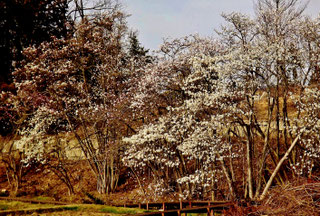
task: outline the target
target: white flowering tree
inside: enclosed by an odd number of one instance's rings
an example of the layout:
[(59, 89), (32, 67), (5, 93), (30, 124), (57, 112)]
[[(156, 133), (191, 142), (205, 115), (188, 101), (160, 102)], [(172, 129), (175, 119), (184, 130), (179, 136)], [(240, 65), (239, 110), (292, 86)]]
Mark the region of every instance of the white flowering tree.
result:
[[(228, 186), (229, 198), (246, 197), (253, 199), (263, 199), (274, 182), (283, 183), (288, 177), (288, 168), (282, 164), (297, 164), (299, 156), (303, 159), (304, 168), (312, 166), (319, 151), (317, 147), (318, 101), (316, 90), (319, 87), (305, 88), (318, 78), (318, 50), (319, 20), (303, 17), (304, 4), (300, 8), (297, 0), (262, 0), (257, 2), (256, 16), (254, 19), (238, 13), (223, 15), (228, 23), (218, 32), (220, 36), (219, 45), (207, 47), (193, 56), (188, 56), (188, 49), (179, 57), (183, 58), (188, 72), (177, 81), (173, 75), (169, 80), (162, 80), (156, 69), (152, 78), (163, 86), (173, 80), (184, 95), (180, 103), (167, 107), (168, 113), (155, 122), (144, 126), (137, 134), (124, 140), (131, 145), (124, 159), (129, 166), (150, 167), (157, 180), (162, 179), (166, 188), (172, 189), (179, 188), (180, 194), (192, 196), (212, 190), (212, 184), (217, 177), (216, 173), (223, 173)], [(193, 42), (195, 47), (202, 43)], [(145, 93), (144, 98), (151, 96)], [(172, 53), (169, 47), (167, 53)]]
[(190, 58), (199, 54), (200, 53), (204, 53), (208, 55), (214, 55), (217, 44), (210, 38), (201, 38), (197, 35), (191, 35), (180, 39), (171, 40), (167, 39), (156, 54), (157, 54), (153, 63), (144, 68), (136, 78), (136, 85), (134, 91), (133, 102), (131, 106), (135, 111), (136, 118), (143, 118), (145, 123), (146, 122), (152, 121), (153, 118), (166, 112), (166, 108), (168, 105), (173, 106), (180, 104), (185, 98), (184, 92), (181, 88), (182, 84), (182, 80), (190, 74), (191, 66)]
[[(149, 167), (163, 190), (179, 190), (181, 195), (190, 196), (203, 193), (208, 185), (214, 183), (214, 179), (215, 171), (211, 172), (207, 166), (212, 166), (212, 162), (216, 162), (213, 151), (213, 148), (218, 148), (213, 144), (208, 145), (209, 141), (203, 140), (203, 146), (195, 146), (193, 150), (186, 143), (190, 143), (193, 141), (187, 138), (194, 133), (201, 133), (201, 131), (194, 131), (198, 124), (202, 124), (201, 119), (206, 119), (205, 107), (192, 110), (190, 108), (192, 104), (196, 106), (198, 101), (194, 101), (193, 95), (204, 91), (208, 91), (212, 92), (214, 88), (210, 86), (212, 83), (211, 79), (217, 79), (217, 75), (214, 71), (209, 72), (205, 70), (199, 71), (197, 70), (200, 66), (195, 63), (194, 56), (209, 55), (214, 55), (222, 48), (213, 41), (196, 37), (196, 40), (189, 41), (185, 43), (187, 38), (182, 39), (182, 41), (176, 40), (172, 42), (183, 48), (175, 53), (170, 57), (166, 56), (171, 52), (171, 43), (167, 42), (162, 49), (167, 51), (164, 60), (162, 58), (163, 63), (157, 63), (153, 69), (153, 76), (146, 74), (144, 82), (147, 85), (155, 84), (157, 88), (143, 90), (148, 91), (149, 95), (143, 92), (144, 100), (141, 100), (141, 92), (136, 92), (139, 94), (133, 106), (138, 106), (142, 103), (148, 103), (147, 97), (153, 97), (153, 103), (160, 102), (154, 99), (164, 95), (172, 96), (174, 91), (172, 88), (167, 88), (173, 81), (176, 90), (180, 91), (180, 97), (175, 97), (176, 101), (171, 104), (172, 108), (167, 110), (167, 116), (161, 117), (155, 124), (147, 125), (137, 134), (124, 140), (130, 144), (124, 160), (131, 167)], [(194, 157), (189, 153), (197, 148), (198, 156)], [(214, 134), (214, 127), (210, 133)], [(200, 76), (201, 73), (208, 73), (204, 75)], [(194, 167), (189, 170), (189, 166)], [(180, 44), (188, 44), (183, 46)], [(207, 155), (207, 151), (211, 156)]]
[[(77, 140), (84, 157), (88, 161), (97, 181), (97, 190), (101, 193), (108, 193), (114, 191), (118, 183), (121, 163), (121, 155), (122, 149), (120, 138), (127, 131), (130, 126), (127, 121), (131, 114), (126, 104), (129, 97), (130, 80), (134, 73), (130, 66), (131, 62), (127, 59), (124, 47), (124, 38), (126, 31), (125, 15), (120, 10), (113, 10), (109, 13), (90, 20), (84, 19), (77, 25), (74, 35), (65, 39), (53, 39), (52, 42), (43, 43), (38, 47), (30, 47), (24, 50), (25, 59), (21, 67), (15, 71), (15, 84), (17, 88), (17, 93), (23, 100), (19, 101), (18, 107), (28, 107), (31, 114), (27, 119), (27, 124), (21, 134), (24, 138), (20, 142), (25, 148), (30, 157), (42, 157), (41, 153), (47, 150), (44, 139), (49, 135), (64, 132), (72, 133)], [(28, 139), (37, 140), (29, 143)]]

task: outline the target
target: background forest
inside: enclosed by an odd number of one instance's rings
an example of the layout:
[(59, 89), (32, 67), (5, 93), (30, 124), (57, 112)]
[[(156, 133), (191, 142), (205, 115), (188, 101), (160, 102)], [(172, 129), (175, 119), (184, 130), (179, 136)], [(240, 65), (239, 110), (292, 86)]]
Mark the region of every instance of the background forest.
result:
[[(151, 53), (140, 45), (136, 32), (130, 30), (126, 22), (126, 15), (118, 2), (109, 0), (86, 6), (81, 0), (7, 1), (0, 2), (0, 42), (2, 79), (0, 108), (1, 136), (1, 158), (9, 191), (13, 196), (27, 190), (26, 179), (35, 172), (53, 173), (68, 191), (69, 195), (89, 194), (95, 191), (102, 197), (135, 190), (139, 199), (150, 201), (165, 198), (176, 199), (247, 200), (264, 202), (269, 205), (281, 198), (276, 192), (283, 191), (304, 203), (312, 214), (319, 210), (320, 102), (319, 80), (320, 70), (320, 19), (308, 17), (303, 12), (307, 5), (304, 1), (292, 0), (255, 0), (255, 16), (251, 17), (237, 12), (222, 15), (227, 22), (217, 31), (217, 37), (203, 37), (193, 35), (171, 40), (165, 40), (158, 51)], [(86, 174), (90, 170), (90, 178), (82, 178), (84, 170)], [(22, 12), (30, 15), (21, 17)]]

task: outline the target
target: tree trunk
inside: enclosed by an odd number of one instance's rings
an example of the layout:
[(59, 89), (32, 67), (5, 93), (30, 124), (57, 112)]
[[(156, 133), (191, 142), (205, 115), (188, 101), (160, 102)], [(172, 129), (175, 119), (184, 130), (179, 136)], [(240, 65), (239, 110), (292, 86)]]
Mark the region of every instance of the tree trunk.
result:
[(221, 157), (220, 162), (222, 166), (223, 170), (223, 171), (227, 180), (228, 186), (230, 191), (231, 199), (235, 199), (236, 197), (236, 195), (234, 185), (232, 181), (232, 179), (223, 159), (219, 153), (218, 156), (220, 159)]
[(272, 174), (266, 185), (264, 190), (260, 197), (260, 200), (263, 200), (265, 197), (273, 181), (281, 167), (281, 166), (286, 159), (287, 159), (293, 148), (294, 148), (300, 137), (303, 132), (303, 130), (295, 139), (292, 143), (288, 150), (287, 150), (285, 154), (279, 162)]
[(269, 92), (268, 108), (269, 106), (268, 113), (268, 123), (266, 132), (265, 137), (263, 149), (261, 158), (259, 170), (257, 178), (257, 186), (255, 196), (255, 198), (259, 196), (260, 191), (262, 183), (262, 174), (265, 167), (266, 158), (267, 156), (267, 149), (269, 146), (270, 131), (272, 119), (272, 113), (274, 105), (273, 99), (272, 101), (270, 97), (270, 93)]
[[(246, 126), (247, 134), (246, 150), (247, 168), (247, 178), (249, 197), (251, 199), (253, 199), (253, 179), (252, 156), (253, 152), (252, 145), (252, 141), (251, 126), (249, 125)], [(251, 123), (251, 118), (250, 120), (250, 125)]]

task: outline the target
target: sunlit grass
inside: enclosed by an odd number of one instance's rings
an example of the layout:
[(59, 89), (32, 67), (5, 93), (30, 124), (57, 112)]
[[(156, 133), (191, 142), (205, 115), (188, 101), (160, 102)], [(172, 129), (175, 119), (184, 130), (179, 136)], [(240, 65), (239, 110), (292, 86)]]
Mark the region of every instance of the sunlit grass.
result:
[(61, 214), (61, 210), (66, 211), (70, 211), (75, 212), (82, 213), (86, 216), (86, 212), (106, 213), (115, 214), (119, 214), (119, 215), (123, 214), (127, 215), (128, 214), (132, 214), (132, 215), (146, 212), (150, 212), (142, 209), (132, 208), (115, 207), (103, 205), (87, 204), (64, 205), (40, 204), (33, 204), (24, 202), (14, 201), (10, 201), (0, 200), (0, 213), (1, 211), (12, 210), (34, 210), (46, 208), (59, 209)]
[(24, 202), (16, 201), (10, 201), (0, 200), (0, 210), (9, 210), (26, 209), (31, 209), (44, 208), (57, 207), (56, 205), (50, 204), (36, 204)]
[(80, 204), (82, 205), (78, 205), (80, 211), (93, 211), (106, 213), (121, 214), (135, 214), (147, 212), (146, 210), (135, 208), (131, 208), (115, 207), (103, 205), (85, 204)]
[(103, 207), (105, 208), (100, 209), (100, 211), (105, 213), (122, 214), (132, 214), (143, 213), (147, 211), (141, 209), (127, 208), (108, 207)]
[(34, 198), (37, 200), (42, 201), (52, 201), (53, 199), (51, 197), (39, 196)]

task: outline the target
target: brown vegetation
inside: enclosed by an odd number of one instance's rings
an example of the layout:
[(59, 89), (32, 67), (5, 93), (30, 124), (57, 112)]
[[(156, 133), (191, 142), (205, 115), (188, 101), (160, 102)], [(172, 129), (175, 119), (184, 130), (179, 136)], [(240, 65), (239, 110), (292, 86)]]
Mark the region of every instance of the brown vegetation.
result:
[(273, 188), (268, 196), (261, 204), (259, 208), (259, 212), (268, 215), (320, 215), (320, 184), (319, 179), (315, 180), (304, 180), (296, 181), (292, 184), (288, 183), (282, 186), (278, 186)]

